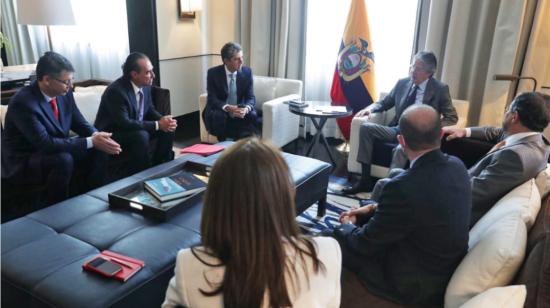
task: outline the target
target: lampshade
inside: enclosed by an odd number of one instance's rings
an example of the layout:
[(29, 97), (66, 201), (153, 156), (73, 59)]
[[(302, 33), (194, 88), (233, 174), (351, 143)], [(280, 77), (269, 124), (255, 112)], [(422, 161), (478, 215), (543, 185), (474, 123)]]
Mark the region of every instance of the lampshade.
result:
[(17, 0), (17, 7), (18, 23), (26, 25), (74, 25), (75, 21), (71, 3), (71, 0)]
[(180, 2), (180, 8), (181, 12), (191, 12), (200, 11), (202, 8), (202, 0), (179, 0)]

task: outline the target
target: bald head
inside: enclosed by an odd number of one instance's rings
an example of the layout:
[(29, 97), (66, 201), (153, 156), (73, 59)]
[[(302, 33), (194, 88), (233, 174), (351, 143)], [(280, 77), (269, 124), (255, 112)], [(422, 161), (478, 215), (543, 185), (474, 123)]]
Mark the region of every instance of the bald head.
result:
[(441, 135), (441, 123), (439, 113), (433, 108), (427, 105), (413, 105), (405, 110), (399, 121), (400, 134), (404, 137), (407, 147), (414, 151), (419, 151), (430, 150), (435, 148), (439, 148)]

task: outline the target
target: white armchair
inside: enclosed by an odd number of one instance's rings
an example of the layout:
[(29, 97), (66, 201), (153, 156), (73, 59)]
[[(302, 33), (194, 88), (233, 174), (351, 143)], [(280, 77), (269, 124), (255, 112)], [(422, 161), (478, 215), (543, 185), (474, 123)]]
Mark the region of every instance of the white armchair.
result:
[[(361, 173), (361, 164), (356, 160), (359, 146), (359, 129), (362, 124), (367, 121), (374, 123), (383, 125), (389, 123), (395, 115), (395, 110), (393, 108), (387, 111), (373, 114), (368, 121), (366, 118), (354, 118), (351, 123), (350, 140), (350, 149), (348, 159), (348, 173)], [(458, 127), (462, 128), (466, 127), (467, 118), (469, 109), (469, 101), (453, 99), (452, 103), (456, 110), (458, 115), (458, 123), (451, 127)], [(379, 178), (383, 178), (387, 176), (388, 171), (388, 167), (373, 164), (371, 167), (371, 176)]]
[[(302, 81), (298, 80), (287, 79), (271, 77), (254, 76), (254, 91), (256, 99), (256, 108), (262, 110), (263, 114), (262, 138), (270, 140), (276, 146), (281, 147), (296, 139), (299, 133), (299, 116), (290, 113), (288, 106), (283, 102), (302, 98)], [(209, 134), (203, 122), (202, 115), (207, 99), (207, 93), (199, 95), (200, 129), (201, 142), (216, 143), (218, 139), (214, 136)]]

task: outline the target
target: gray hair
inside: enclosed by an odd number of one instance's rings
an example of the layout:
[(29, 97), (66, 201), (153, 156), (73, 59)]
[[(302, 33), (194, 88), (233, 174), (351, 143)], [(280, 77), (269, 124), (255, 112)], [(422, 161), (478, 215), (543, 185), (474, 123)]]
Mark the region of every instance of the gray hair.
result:
[(437, 64), (437, 59), (434, 53), (430, 51), (419, 51), (414, 57), (414, 61), (419, 60), (423, 62), (425, 66), (424, 68), (426, 72), (431, 73), (432, 75), (436, 72)]
[(241, 51), (242, 51), (242, 47), (237, 43), (233, 42), (228, 42), (223, 46), (221, 50), (221, 54), (222, 60), (226, 60), (225, 59), (229, 60), (234, 56)]

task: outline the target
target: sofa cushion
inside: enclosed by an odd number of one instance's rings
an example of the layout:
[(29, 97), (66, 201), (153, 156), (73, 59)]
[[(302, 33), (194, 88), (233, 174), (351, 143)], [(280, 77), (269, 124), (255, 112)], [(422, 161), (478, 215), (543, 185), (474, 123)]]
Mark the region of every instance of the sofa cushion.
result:
[(535, 182), (539, 190), (541, 197), (542, 198), (547, 197), (546, 196), (550, 190), (550, 164), (548, 164), (546, 169), (540, 172), (535, 179)]
[(105, 90), (107, 87), (107, 85), (94, 85), (92, 86), (78, 86), (74, 88), (74, 92), (79, 93), (90, 92), (94, 92), (102, 94)]
[(479, 234), (483, 234), (485, 230), (497, 221), (512, 212), (518, 212), (526, 225), (528, 231), (533, 226), (540, 208), (540, 194), (533, 178), (524, 183), (516, 187), (498, 201), (495, 204), (473, 227), (470, 232), (470, 241), (477, 241)]
[(514, 285), (512, 286), (491, 288), (467, 301), (464, 305), (460, 306), (460, 308), (494, 307), (507, 308), (519, 308), (523, 307), (527, 293), (524, 285)]
[(471, 236), (469, 243), (469, 251), (457, 268), (448, 284), (445, 296), (445, 307), (458, 307), (473, 297), (492, 287), (504, 286), (510, 283), (523, 261), (527, 239), (527, 233), (526, 226), (519, 212), (514, 211), (496, 221), (474, 237)]
[(529, 252), (514, 282), (516, 284), (525, 284), (527, 289), (527, 297), (525, 303), (525, 307), (549, 307), (550, 303), (550, 235), (547, 234), (547, 236), (539, 240), (533, 248)]
[(277, 84), (276, 78), (263, 77), (259, 76), (254, 76), (254, 93), (256, 100), (256, 109), (260, 110), (263, 103), (270, 100), (274, 98)]
[(95, 119), (99, 106), (101, 99), (102, 91), (97, 90), (95, 91), (87, 91), (75, 92), (73, 93), (76, 105), (84, 117), (89, 123), (94, 123)]

